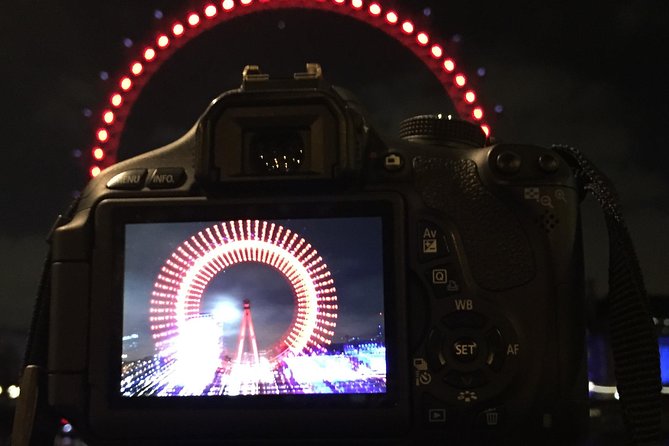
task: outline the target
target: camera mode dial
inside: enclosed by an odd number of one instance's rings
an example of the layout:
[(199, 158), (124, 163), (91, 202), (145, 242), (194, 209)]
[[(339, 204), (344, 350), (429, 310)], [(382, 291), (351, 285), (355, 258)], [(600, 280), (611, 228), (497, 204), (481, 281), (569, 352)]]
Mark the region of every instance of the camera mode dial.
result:
[(420, 115), (409, 118), (400, 123), (400, 137), (407, 141), (447, 146), (452, 145), (473, 147), (474, 148), (484, 147), (487, 141), (487, 137), (480, 127), (467, 121), (458, 118), (451, 115), (437, 114)]

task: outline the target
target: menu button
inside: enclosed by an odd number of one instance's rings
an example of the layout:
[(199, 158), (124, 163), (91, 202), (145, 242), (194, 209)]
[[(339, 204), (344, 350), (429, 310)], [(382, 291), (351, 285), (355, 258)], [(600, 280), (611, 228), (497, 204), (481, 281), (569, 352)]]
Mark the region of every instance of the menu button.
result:
[(143, 188), (147, 172), (146, 169), (131, 169), (115, 175), (106, 185), (108, 189), (123, 190), (138, 190)]

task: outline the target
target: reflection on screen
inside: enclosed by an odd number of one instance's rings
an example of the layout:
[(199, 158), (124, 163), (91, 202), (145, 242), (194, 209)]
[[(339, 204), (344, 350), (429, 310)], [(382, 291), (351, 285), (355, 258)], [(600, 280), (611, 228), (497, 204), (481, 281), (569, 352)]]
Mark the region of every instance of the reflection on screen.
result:
[(386, 347), (385, 343), (382, 235), (382, 219), (378, 217), (274, 220), (239, 220), (218, 222), (148, 223), (127, 224), (125, 230), (122, 357), (120, 391), (123, 397), (156, 396), (160, 397), (307, 394), (366, 394), (386, 392)]

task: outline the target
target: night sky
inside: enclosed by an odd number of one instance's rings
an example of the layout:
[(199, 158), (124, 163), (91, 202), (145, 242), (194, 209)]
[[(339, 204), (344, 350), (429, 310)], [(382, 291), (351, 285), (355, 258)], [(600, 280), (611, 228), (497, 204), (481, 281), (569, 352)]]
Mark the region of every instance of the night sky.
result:
[[(499, 140), (546, 145), (561, 143), (578, 146), (608, 174), (617, 186), (639, 254), (649, 293), (669, 295), (669, 187), (669, 152), (666, 148), (666, 131), (669, 114), (665, 28), (669, 15), (660, 1), (639, 1), (551, 2), (387, 2), (437, 36), (470, 77), (487, 108), (502, 104), (503, 112), (491, 122)], [(139, 46), (172, 16), (201, 3), (169, 0), (92, 2), (83, 0), (49, 1), (24, 0), (11, 2), (0, 14), (0, 41), (3, 154), (0, 203), (0, 330), (26, 332), (46, 246), (44, 239), (54, 220), (85, 182), (85, 161), (75, 155), (89, 149), (96, 120), (85, 117), (90, 109), (96, 115), (111, 86), (99, 76), (104, 70), (113, 78), (138, 51), (136, 46), (125, 47), (124, 38)], [(305, 61), (321, 62), (327, 79), (354, 91), (370, 111), (374, 124), (393, 138), (400, 120), (415, 114), (452, 110), (449, 102), (429, 72), (400, 45), (387, 36), (351, 19), (308, 11), (282, 11), (248, 16), (214, 29), (178, 52), (146, 87), (130, 117), (120, 149), (125, 158), (169, 142), (189, 128), (215, 95), (239, 85), (242, 66), (257, 63), (267, 72), (285, 75), (302, 69)], [(587, 272), (600, 295), (606, 290), (606, 236), (597, 207), (590, 199), (584, 206)], [(477, 68), (484, 68), (485, 76), (477, 76)], [(163, 19), (156, 18), (155, 10), (162, 11)]]

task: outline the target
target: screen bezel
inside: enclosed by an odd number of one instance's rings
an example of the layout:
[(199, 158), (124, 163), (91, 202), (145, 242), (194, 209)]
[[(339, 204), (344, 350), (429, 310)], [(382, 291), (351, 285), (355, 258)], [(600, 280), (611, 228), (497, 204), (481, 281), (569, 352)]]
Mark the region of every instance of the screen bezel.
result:
[[(90, 382), (91, 424), (103, 430), (114, 430), (121, 426), (132, 435), (132, 430), (153, 435), (177, 435), (184, 429), (169, 425), (188, 418), (188, 431), (206, 435), (228, 430), (219, 423), (222, 416), (230, 419), (236, 431), (243, 425), (254, 426), (259, 416), (272, 420), (264, 432), (285, 431), (287, 422), (297, 416), (318, 422), (325, 415), (349, 424), (349, 429), (369, 429), (375, 420), (395, 420), (397, 427), (407, 423), (409, 404), (406, 337), (403, 266), (403, 223), (400, 199), (395, 198), (319, 197), (317, 201), (303, 199), (274, 201), (250, 200), (239, 201), (235, 200), (217, 201), (199, 198), (177, 199), (127, 199), (105, 200), (97, 208), (95, 214), (95, 239), (91, 319)], [(386, 346), (386, 393), (321, 395), (260, 395), (237, 397), (123, 397), (119, 392), (123, 325), (123, 305), (124, 239), (125, 225), (130, 223), (223, 221), (244, 218), (276, 220), (330, 218), (337, 217), (380, 217), (382, 224), (384, 301)], [(159, 413), (162, 422), (151, 421), (146, 414)]]

